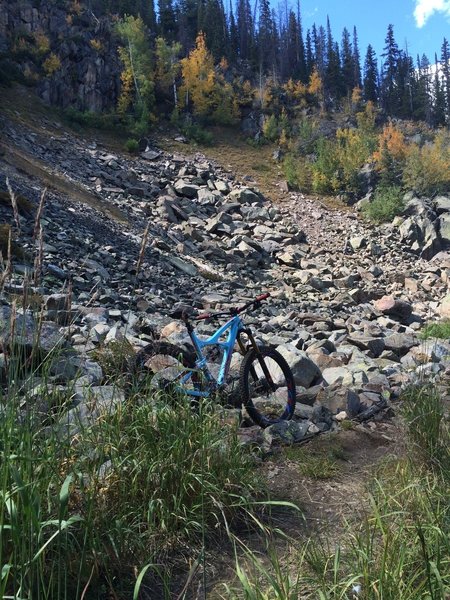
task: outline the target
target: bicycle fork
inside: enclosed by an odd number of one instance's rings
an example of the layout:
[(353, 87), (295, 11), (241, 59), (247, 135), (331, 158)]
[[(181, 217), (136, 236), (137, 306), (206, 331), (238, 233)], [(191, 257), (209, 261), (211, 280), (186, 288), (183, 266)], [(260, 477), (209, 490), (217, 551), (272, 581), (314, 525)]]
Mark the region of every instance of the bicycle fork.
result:
[[(277, 388), (268, 369), (263, 356), (255, 339), (250, 329), (244, 329), (243, 331), (247, 336), (249, 340), (251, 346), (254, 350), (258, 359), (260, 365), (267, 382), (274, 392)], [(238, 344), (243, 355), (245, 355), (248, 350), (243, 343), (239, 335), (238, 340)], [(252, 368), (251, 366), (250, 373), (253, 378), (255, 382), (259, 379), (253, 366)]]

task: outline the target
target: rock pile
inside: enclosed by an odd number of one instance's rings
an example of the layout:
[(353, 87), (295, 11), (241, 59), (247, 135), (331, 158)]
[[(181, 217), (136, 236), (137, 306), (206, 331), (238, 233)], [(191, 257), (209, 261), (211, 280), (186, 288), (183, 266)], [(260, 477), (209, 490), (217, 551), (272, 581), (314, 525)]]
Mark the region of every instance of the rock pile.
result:
[[(43, 310), (46, 336), (41, 342), (43, 352), (56, 334), (64, 342), (59, 359), (53, 364), (51, 375), (56, 386), (75, 385), (74, 405), (63, 420), (71, 428), (77, 419), (95, 418), (101, 407), (113, 406), (121, 399), (107, 385), (101, 368), (92, 358), (92, 352), (114, 340), (127, 340), (136, 349), (161, 336), (178, 344), (187, 340), (182, 327), (166, 315), (179, 302), (200, 309), (220, 309), (240, 303), (264, 291), (272, 292), (272, 301), (251, 317), (258, 339), (277, 348), (291, 365), (299, 391), (295, 423), (277, 426), (265, 436), (294, 440), (335, 427), (346, 417), (366, 419), (389, 409), (389, 399), (397, 397), (403, 387), (422, 378), (439, 379), (446, 372), (450, 350), (449, 341), (421, 340), (418, 334), (424, 322), (448, 310), (449, 255), (442, 252), (429, 262), (417, 256), (396, 225), (375, 228), (364, 223), (350, 210), (337, 211), (296, 193), (275, 205), (200, 154), (188, 159), (149, 146), (137, 159), (114, 154), (94, 143), (88, 143), (64, 132), (51, 137), (45, 131), (30, 133), (18, 124), (2, 121), (2, 139), (53, 173), (54, 178), (73, 185), (71, 199), (56, 190), (49, 190), (43, 216), (42, 274), (21, 259), (13, 259), (13, 273), (6, 285), (0, 322), (0, 347), (7, 344), (11, 298), (23, 290), (25, 277), (37, 282), (28, 292)], [(0, 159), (2, 188), (7, 175), (15, 190), (37, 205), (41, 184)], [(17, 241), (28, 256), (36, 256), (33, 215), (22, 214)], [(0, 203), (0, 221), (13, 223), (12, 208)], [(108, 208), (105, 213), (87, 202), (81, 191)], [(33, 331), (32, 316), (21, 317), (26, 330)]]

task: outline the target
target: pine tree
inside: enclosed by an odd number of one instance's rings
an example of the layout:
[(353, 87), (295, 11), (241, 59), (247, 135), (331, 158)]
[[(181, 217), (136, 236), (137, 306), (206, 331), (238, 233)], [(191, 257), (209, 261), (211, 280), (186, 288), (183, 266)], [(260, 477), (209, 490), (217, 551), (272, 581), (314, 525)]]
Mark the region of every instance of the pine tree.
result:
[(232, 64), (236, 64), (238, 56), (239, 48), (239, 42), (238, 31), (233, 11), (231, 0), (230, 0), (229, 23), (229, 43), (227, 49), (227, 57), (231, 65)]
[(212, 53), (216, 61), (218, 61), (224, 56), (226, 51), (227, 37), (226, 19), (223, 6), (219, 0), (206, 0), (204, 8), (204, 13), (203, 24), (200, 25), (201, 29), (205, 34), (208, 47)]
[(295, 79), (300, 79), (300, 67), (299, 44), (298, 42), (299, 38), (299, 33), (297, 19), (292, 9), (289, 13), (288, 24), (286, 35), (286, 49), (285, 53), (286, 57), (286, 68), (286, 76)]
[(333, 40), (329, 18), (327, 16), (327, 52), (325, 77), (324, 81), (325, 97), (325, 101), (327, 105), (331, 105), (332, 101), (340, 98), (342, 94), (342, 81), (339, 48), (338, 44)]
[(346, 27), (344, 28), (342, 36), (341, 48), (342, 66), (342, 74), (344, 90), (346, 95), (350, 95), (357, 84), (355, 80), (355, 75), (354, 56), (352, 46), (350, 40), (350, 35)]
[(446, 38), (444, 38), (441, 50), (441, 61), (442, 79), (443, 91), (445, 99), (446, 111), (446, 120), (447, 124), (450, 124), (450, 47), (449, 43)]
[(376, 103), (378, 102), (379, 87), (378, 86), (378, 68), (376, 55), (371, 45), (369, 44), (367, 49), (364, 66), (363, 92), (364, 100)]
[(299, 75), (300, 80), (304, 83), (308, 83), (309, 75), (306, 62), (306, 55), (305, 44), (303, 38), (303, 31), (301, 14), (300, 7), (300, 0), (297, 0), (297, 15), (298, 37), (298, 53)]
[(446, 119), (446, 107), (444, 87), (441, 78), (439, 70), (439, 65), (438, 61), (437, 54), (435, 54), (435, 67), (433, 91), (434, 102), (433, 109), (433, 125), (437, 127), (445, 125)]
[(417, 68), (414, 73), (412, 96), (413, 104), (413, 117), (421, 120), (425, 120), (431, 125), (432, 123), (431, 96), (430, 63), (425, 54), (421, 58), (417, 57)]
[(353, 56), (354, 74), (354, 78), (355, 86), (361, 88), (362, 83), (361, 76), (361, 60), (360, 55), (358, 38), (356, 26), (354, 26), (353, 31)]
[(393, 25), (389, 24), (385, 44), (384, 52), (381, 56), (385, 59), (382, 68), (382, 83), (381, 94), (383, 107), (389, 115), (397, 115), (399, 106), (399, 95), (396, 86), (396, 82), (399, 58), (400, 54), (394, 35)]
[(175, 14), (172, 2), (172, 0), (158, 0), (159, 18), (159, 29), (160, 35), (164, 37), (168, 41), (172, 41), (175, 39), (176, 27)]
[(237, 25), (239, 45), (239, 55), (242, 60), (250, 60), (252, 56), (253, 38), (253, 21), (250, 7), (249, 0), (238, 0), (237, 7)]
[(203, 2), (196, 0), (179, 0), (177, 4), (177, 16), (178, 33), (177, 40), (181, 43), (185, 53), (191, 50), (195, 43), (196, 37), (198, 33), (201, 29), (199, 25), (199, 21), (202, 21), (201, 15), (201, 11), (203, 7)]
[(409, 56), (407, 52), (401, 51), (398, 58), (395, 82), (395, 89), (397, 101), (397, 105), (393, 114), (405, 119), (412, 118), (414, 109), (413, 102), (413, 90), (415, 82), (415, 72), (412, 58)]
[(308, 80), (312, 73), (315, 63), (310, 30), (308, 28), (306, 38), (306, 76)]
[(326, 40), (325, 29), (321, 25), (317, 31), (316, 24), (313, 24), (312, 31), (312, 37), (314, 56), (314, 62), (318, 73), (322, 81), (324, 80), (326, 63), (325, 61), (326, 49)]
[(274, 55), (273, 40), (275, 24), (272, 22), (272, 18), (269, 0), (260, 0), (260, 8), (257, 39), (258, 53), (258, 59), (259, 67), (262, 72), (267, 74), (274, 67)]

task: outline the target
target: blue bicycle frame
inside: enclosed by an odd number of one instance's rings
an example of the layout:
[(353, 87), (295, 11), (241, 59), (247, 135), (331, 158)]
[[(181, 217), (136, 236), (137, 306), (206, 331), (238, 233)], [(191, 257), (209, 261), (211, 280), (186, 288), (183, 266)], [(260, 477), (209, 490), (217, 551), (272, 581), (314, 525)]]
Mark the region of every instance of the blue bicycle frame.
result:
[[(239, 316), (235, 316), (217, 330), (212, 336), (206, 339), (200, 339), (196, 334), (192, 326), (188, 327), (188, 331), (196, 352), (197, 357), (196, 364), (196, 369), (200, 370), (205, 378), (209, 388), (206, 392), (195, 389), (189, 389), (183, 388), (183, 392), (190, 396), (203, 397), (208, 397), (211, 391), (223, 385), (227, 377), (231, 361), (234, 346), (240, 332), (244, 329), (244, 325)], [(208, 367), (206, 358), (203, 354), (202, 349), (207, 346), (217, 346), (223, 350), (223, 357), (218, 377), (216, 382)], [(194, 371), (190, 369), (180, 380), (180, 384), (186, 384), (192, 377)], [(220, 341), (221, 337), (229, 330), (226, 341)]]

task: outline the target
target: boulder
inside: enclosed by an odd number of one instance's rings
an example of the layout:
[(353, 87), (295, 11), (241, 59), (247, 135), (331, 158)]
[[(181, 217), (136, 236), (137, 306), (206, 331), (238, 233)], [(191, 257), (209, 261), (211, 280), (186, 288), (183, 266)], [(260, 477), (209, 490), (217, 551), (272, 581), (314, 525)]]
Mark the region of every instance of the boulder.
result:
[(376, 309), (383, 313), (383, 314), (396, 317), (402, 320), (407, 320), (411, 316), (412, 312), (412, 307), (410, 303), (393, 297), (394, 296), (384, 296), (380, 300), (376, 300), (374, 304)]
[(287, 362), (293, 373), (296, 385), (308, 388), (321, 375), (320, 370), (316, 364), (309, 358), (305, 352), (298, 349), (291, 345), (281, 345), (277, 347), (277, 349)]

